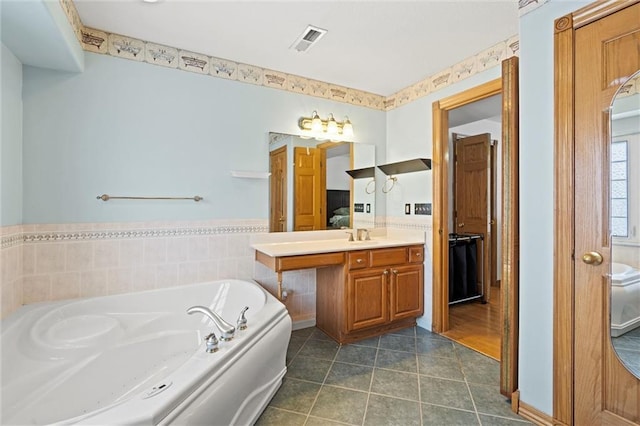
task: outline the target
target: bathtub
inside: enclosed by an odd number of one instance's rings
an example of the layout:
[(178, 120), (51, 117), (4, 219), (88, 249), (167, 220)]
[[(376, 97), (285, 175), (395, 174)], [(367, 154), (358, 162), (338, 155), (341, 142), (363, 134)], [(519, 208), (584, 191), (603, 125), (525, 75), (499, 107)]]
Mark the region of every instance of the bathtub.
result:
[[(286, 369), (285, 358), (291, 330), (291, 320), (284, 306), (253, 281), (225, 280), (130, 294), (24, 306), (2, 323), (1, 424), (74, 424), (163, 425), (174, 424), (249, 425), (255, 421), (279, 387)], [(221, 341), (217, 353), (205, 352), (204, 337), (211, 331), (219, 333), (211, 321), (203, 315), (187, 315), (186, 309), (194, 305), (205, 305), (234, 325), (242, 308), (248, 306), (246, 314), (248, 329), (238, 332), (230, 342)]]
[(618, 337), (635, 328), (640, 326), (640, 271), (635, 269), (628, 265), (617, 263), (612, 263), (611, 284), (611, 336)]

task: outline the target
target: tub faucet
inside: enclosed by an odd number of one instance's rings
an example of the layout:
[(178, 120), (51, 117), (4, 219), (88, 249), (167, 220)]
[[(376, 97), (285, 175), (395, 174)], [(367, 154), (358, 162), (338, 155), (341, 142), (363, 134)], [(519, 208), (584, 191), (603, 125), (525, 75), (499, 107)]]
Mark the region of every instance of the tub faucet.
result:
[(235, 331), (235, 327), (227, 322), (216, 313), (206, 307), (202, 306), (195, 306), (188, 308), (187, 314), (200, 313), (208, 317), (216, 326), (220, 331), (220, 340), (224, 341), (228, 341), (232, 339), (234, 335)]

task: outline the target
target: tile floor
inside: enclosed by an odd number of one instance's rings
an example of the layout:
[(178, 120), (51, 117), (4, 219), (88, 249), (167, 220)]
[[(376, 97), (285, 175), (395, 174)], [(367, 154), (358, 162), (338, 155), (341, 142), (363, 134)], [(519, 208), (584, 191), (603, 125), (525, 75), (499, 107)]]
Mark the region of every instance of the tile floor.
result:
[(288, 370), (281, 387), (259, 419), (257, 425), (398, 425), (510, 425), (523, 426), (529, 423), (511, 411), (510, 404), (499, 392), (499, 364), (491, 359), (442, 337), (417, 327), (406, 329), (347, 345), (340, 346), (316, 328), (301, 329), (292, 333), (287, 355)]
[(634, 374), (640, 378), (640, 327), (628, 332), (621, 336), (612, 338), (613, 346), (624, 365)]

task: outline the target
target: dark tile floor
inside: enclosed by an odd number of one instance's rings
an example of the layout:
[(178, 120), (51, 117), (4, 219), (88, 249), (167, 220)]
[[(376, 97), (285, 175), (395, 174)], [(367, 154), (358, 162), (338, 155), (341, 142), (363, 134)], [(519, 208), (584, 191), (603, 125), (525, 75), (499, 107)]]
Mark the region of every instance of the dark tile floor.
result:
[(301, 329), (292, 333), (287, 355), (288, 370), (281, 387), (259, 419), (256, 425), (403, 425), (509, 425), (524, 426), (527, 422), (512, 412), (509, 403), (499, 392), (499, 364), (491, 359), (442, 337), (417, 327), (407, 329), (347, 345), (340, 346), (316, 328)]
[(621, 336), (612, 338), (613, 346), (624, 365), (634, 374), (640, 378), (640, 327), (626, 333)]

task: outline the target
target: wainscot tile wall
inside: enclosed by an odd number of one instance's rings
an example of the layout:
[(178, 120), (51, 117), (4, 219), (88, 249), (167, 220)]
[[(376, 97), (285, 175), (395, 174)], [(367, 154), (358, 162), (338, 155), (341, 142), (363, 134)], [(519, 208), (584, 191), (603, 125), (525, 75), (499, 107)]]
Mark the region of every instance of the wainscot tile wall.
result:
[[(267, 289), (275, 280), (275, 275), (254, 262), (254, 253), (248, 244), (251, 233), (267, 232), (266, 221), (257, 220), (249, 221), (238, 221), (147, 223), (116, 223), (53, 225), (32, 225), (0, 227), (2, 272), (1, 279), (2, 317), (6, 317), (24, 304), (134, 292), (226, 278), (251, 279), (264, 279)], [(295, 321), (300, 316), (307, 318), (315, 316), (315, 276), (307, 271), (286, 275), (287, 284), (293, 293), (286, 303)]]
[[(251, 234), (268, 231), (267, 221), (262, 220), (148, 223), (119, 223), (36, 225), (0, 227), (1, 251), (1, 318), (6, 317), (24, 304), (40, 302), (128, 293), (218, 279), (254, 279), (274, 295), (277, 287), (277, 278), (275, 273), (254, 260), (254, 253), (249, 244)], [(285, 303), (294, 322), (313, 326), (315, 318), (315, 270), (310, 269), (283, 273), (283, 284), (290, 294)], [(431, 225), (423, 220), (391, 218), (377, 218), (375, 227), (392, 227), (427, 232), (427, 250), (430, 250), (430, 235)]]

